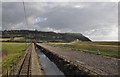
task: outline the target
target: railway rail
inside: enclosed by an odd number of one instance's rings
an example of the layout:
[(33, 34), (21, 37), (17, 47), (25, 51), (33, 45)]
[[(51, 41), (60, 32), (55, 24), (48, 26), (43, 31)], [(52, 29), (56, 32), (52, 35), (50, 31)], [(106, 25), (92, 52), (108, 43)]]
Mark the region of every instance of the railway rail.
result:
[(17, 77), (19, 77), (23, 75), (27, 76), (25, 77), (30, 77), (31, 73), (30, 71), (31, 71), (30, 67), (31, 69), (31, 52), (28, 50), (24, 57), (23, 61), (22, 62), (18, 71)]

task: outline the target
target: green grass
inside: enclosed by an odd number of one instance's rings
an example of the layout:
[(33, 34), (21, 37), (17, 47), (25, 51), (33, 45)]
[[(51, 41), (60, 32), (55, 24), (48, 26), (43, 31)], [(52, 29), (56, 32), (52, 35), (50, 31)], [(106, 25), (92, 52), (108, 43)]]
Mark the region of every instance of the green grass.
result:
[(5, 43), (6, 42), (2, 43), (2, 53), (3, 53), (7, 52), (7, 56), (3, 56), (2, 63), (3, 72), (8, 69), (10, 70), (11, 69), (10, 66), (12, 66), (13, 62), (16, 63), (17, 63), (17, 59), (23, 55), (25, 50), (25, 43), (9, 43), (7, 42)]
[(5, 50), (7, 50), (9, 55), (11, 54), (18, 53), (19, 53), (25, 49), (25, 43), (7, 43), (9, 42), (5, 43), (6, 42), (2, 43), (2, 51)]
[(62, 44), (58, 43), (59, 44), (55, 43), (56, 44), (52, 43), (50, 43), (48, 44), (54, 46), (57, 47), (55, 46), (60, 47), (66, 49), (67, 49), (83, 52), (87, 52), (101, 55), (106, 56), (117, 58), (119, 58), (118, 55), (118, 43), (116, 42), (73, 42), (71, 43), (66, 44), (68, 43), (65, 44), (61, 43)]

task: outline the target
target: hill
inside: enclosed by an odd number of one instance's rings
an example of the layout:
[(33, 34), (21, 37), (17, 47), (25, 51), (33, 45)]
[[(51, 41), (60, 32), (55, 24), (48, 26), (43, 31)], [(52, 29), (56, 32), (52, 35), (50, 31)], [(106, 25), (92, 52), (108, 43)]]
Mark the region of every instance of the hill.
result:
[(2, 38), (12, 38), (19, 37), (23, 37), (27, 39), (34, 39), (38, 41), (42, 41), (53, 42), (70, 42), (75, 40), (86, 41), (92, 41), (90, 39), (79, 33), (61, 33), (49, 32), (41, 31), (33, 30), (35, 31), (29, 30), (5, 30), (3, 31), (2, 32)]

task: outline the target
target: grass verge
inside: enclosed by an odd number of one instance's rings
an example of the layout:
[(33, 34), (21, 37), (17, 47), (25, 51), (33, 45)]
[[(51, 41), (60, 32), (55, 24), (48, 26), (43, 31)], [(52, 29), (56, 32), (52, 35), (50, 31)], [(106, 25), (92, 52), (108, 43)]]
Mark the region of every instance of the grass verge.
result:
[(24, 54), (25, 48), (25, 46), (26, 48), (25, 43), (11, 43), (6, 42), (2, 43), (2, 67), (3, 71), (2, 69), (4, 75), (4, 73), (6, 73), (7, 68), (9, 72), (12, 68), (14, 62), (15, 65), (16, 64), (17, 64), (19, 58)]

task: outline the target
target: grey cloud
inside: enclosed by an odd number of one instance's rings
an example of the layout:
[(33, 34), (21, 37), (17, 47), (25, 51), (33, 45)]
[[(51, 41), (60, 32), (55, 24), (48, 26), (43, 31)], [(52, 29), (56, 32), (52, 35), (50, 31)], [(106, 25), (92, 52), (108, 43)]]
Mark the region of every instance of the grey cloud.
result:
[(2, 19), (2, 23), (3, 27), (1, 28), (6, 29), (11, 29), (12, 26), (17, 24), (21, 22), (24, 22), (25, 18), (24, 17), (23, 7), (22, 3), (18, 2), (15, 2), (11, 3), (13, 2), (7, 3), (9, 2), (6, 2), (2, 3), (2, 17), (3, 15)]
[(0, 1), (0, 30), (2, 30), (2, 3)]
[[(118, 2), (120, 0), (50, 0), (52, 1), (48, 0), (23, 0), (26, 2)], [(22, 0), (2, 0), (2, 2), (22, 2)]]
[[(26, 2), (25, 4), (27, 17), (28, 19), (29, 26), (26, 27), (25, 24), (23, 8), (22, 3), (17, 3), (11, 2), (13, 3), (9, 3), (5, 2), (7, 3), (3, 3), (3, 8), (2, 13), (3, 19), (3, 29), (23, 29), (24, 27), (27, 29), (32, 29), (45, 30), (49, 30), (61, 32), (78, 32), (82, 33), (87, 36), (88, 36), (92, 39), (96, 38), (96, 37), (98, 38), (94, 40), (97, 40), (99, 38), (99, 40), (102, 38), (105, 40), (109, 39), (107, 37), (113, 37), (108, 35), (110, 35), (110, 31), (114, 33), (117, 37), (117, 31), (116, 33), (115, 31), (117, 27), (117, 21), (118, 13), (117, 8), (118, 10), (117, 3), (113, 2), (109, 3), (99, 2), (82, 2), (74, 3), (76, 2), (70, 3), (52, 3), (46, 2), (42, 3), (30, 2)], [(47, 20), (43, 22), (36, 23), (32, 23), (32, 21), (35, 21), (37, 17), (47, 18)], [(94, 30), (96, 31), (90, 33), (89, 31), (91, 31)], [(98, 37), (98, 34), (103, 36), (99, 37)], [(115, 26), (115, 30), (110, 28), (114, 28)], [(76, 6), (81, 6), (79, 7), (74, 7)], [(20, 24), (21, 22), (22, 24), (22, 25)], [(116, 37), (114, 38), (115, 40), (116, 38)], [(102, 37), (104, 36), (104, 38)], [(10, 24), (12, 25), (9, 25)]]

